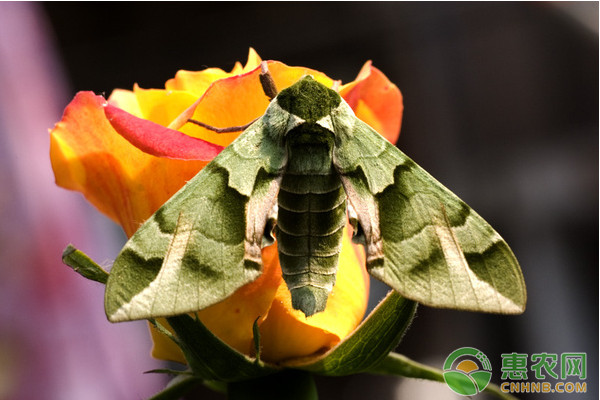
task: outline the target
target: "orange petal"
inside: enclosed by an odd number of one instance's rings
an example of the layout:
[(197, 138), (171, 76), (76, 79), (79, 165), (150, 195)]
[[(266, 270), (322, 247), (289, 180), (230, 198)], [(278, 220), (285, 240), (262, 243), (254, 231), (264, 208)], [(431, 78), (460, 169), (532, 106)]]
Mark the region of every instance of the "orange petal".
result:
[(363, 67), (359, 73), (355, 81), (343, 86), (339, 92), (342, 96), (354, 110), (356, 116), (368, 124), (385, 137), (392, 143), (396, 143), (399, 136), (403, 110), (402, 96), (398, 88), (380, 71), (376, 68), (372, 66), (369, 60)]
[(355, 329), (361, 321), (366, 310), (369, 288), (369, 280), (361, 257), (357, 256), (355, 249), (346, 230), (344, 236), (335, 285), (329, 297), (325, 311), (314, 315), (308, 318), (300, 311), (293, 309), (291, 305), (291, 296), (284, 283), (279, 287), (272, 306), (266, 319), (260, 326), (263, 359), (274, 362), (305, 356), (329, 349)]
[(68, 189), (80, 191), (99, 210), (121, 225), (129, 236), (188, 180), (196, 174), (207, 162), (185, 161), (158, 158), (144, 153), (130, 144), (115, 131), (105, 117), (103, 104), (107, 101), (91, 92), (80, 92), (66, 108), (62, 119), (51, 132), (51, 160), (57, 184)]

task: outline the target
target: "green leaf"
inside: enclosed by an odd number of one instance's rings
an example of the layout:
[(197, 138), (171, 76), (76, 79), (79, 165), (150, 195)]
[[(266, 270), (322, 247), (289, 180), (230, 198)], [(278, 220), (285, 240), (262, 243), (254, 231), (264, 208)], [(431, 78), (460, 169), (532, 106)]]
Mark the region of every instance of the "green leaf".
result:
[(275, 367), (267, 365), (260, 360), (256, 361), (238, 352), (223, 342), (204, 326), (200, 320), (193, 318), (188, 315), (167, 318), (169, 324), (176, 333), (176, 340), (183, 352), (188, 364), (196, 376), (200, 377), (206, 380), (230, 382), (249, 379), (274, 373), (278, 371)]
[(235, 382), (228, 384), (228, 400), (234, 400), (318, 400), (317, 389), (313, 378), (310, 372), (294, 370), (286, 370), (276, 374), (251, 380), (241, 381)]
[(76, 272), (88, 279), (104, 284), (106, 284), (109, 274), (84, 253), (74, 247), (73, 245), (69, 244), (63, 252), (62, 259), (63, 263), (72, 268)]
[[(381, 375), (392, 375), (429, 380), (444, 383), (445, 382), (442, 370), (419, 363), (403, 355), (395, 353), (391, 353), (379, 363), (369, 368), (366, 372)], [(497, 385), (489, 384), (484, 391), (502, 399), (509, 400), (516, 400), (516, 397), (502, 391)]]
[(373, 365), (379, 363), (399, 342), (413, 318), (416, 310), (416, 303), (403, 297), (394, 291), (390, 291), (386, 297), (359, 326), (355, 331), (327, 353), (317, 359), (311, 358), (297, 360), (287, 363), (286, 366), (303, 369), (323, 375), (337, 376), (353, 374), (367, 370)]

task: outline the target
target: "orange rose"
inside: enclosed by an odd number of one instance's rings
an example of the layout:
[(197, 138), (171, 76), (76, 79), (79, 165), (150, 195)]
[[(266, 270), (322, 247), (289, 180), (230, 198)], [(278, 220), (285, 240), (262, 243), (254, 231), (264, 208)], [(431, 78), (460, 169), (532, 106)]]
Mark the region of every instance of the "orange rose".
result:
[[(90, 92), (80, 92), (67, 107), (62, 119), (51, 132), (51, 159), (57, 184), (68, 189), (80, 191), (93, 205), (120, 225), (129, 236), (187, 181), (206, 165), (207, 161), (174, 159), (170, 156), (168, 145), (157, 155), (156, 143), (138, 143), (134, 146), (117, 132), (109, 122), (104, 111), (105, 99)], [(361, 251), (351, 244), (349, 235), (345, 235), (336, 282), (325, 311), (309, 318), (291, 307), (290, 295), (281, 277), (276, 247), (272, 246), (263, 250), (264, 273), (257, 280), (241, 288), (226, 300), (198, 312), (203, 323), (222, 340), (242, 353), (251, 354), (253, 347), (252, 325), (258, 316), (261, 335), (262, 357), (265, 361), (277, 362), (289, 359), (309, 356), (331, 348), (353, 331), (363, 318), (368, 299), (368, 280)], [(228, 146), (240, 132), (219, 134), (186, 122), (189, 117), (217, 127), (244, 125), (263, 114), (269, 103), (258, 80), (260, 57), (251, 48), (244, 68), (238, 62), (230, 73), (213, 67), (199, 72), (180, 71), (166, 83), (165, 89), (142, 89), (135, 85), (133, 91), (116, 89), (108, 99), (108, 103), (138, 117), (178, 131), (190, 137), (199, 138), (218, 146)], [(402, 112), (402, 100), (399, 90), (379, 71), (366, 62), (355, 81), (340, 87), (340, 93), (360, 117), (394, 143), (398, 137)], [(302, 67), (291, 67), (271, 60), (267, 64), (279, 90), (286, 88), (308, 73), (327, 86), (332, 86), (333, 80), (317, 71)], [(152, 328), (154, 343), (153, 356), (164, 359), (184, 361), (180, 350), (163, 335)]]

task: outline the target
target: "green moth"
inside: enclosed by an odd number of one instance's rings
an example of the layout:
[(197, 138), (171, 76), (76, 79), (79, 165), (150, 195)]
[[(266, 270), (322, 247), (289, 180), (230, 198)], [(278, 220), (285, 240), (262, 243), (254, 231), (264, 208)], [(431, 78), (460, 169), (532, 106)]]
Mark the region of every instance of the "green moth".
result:
[(364, 245), (368, 272), (404, 296), (430, 306), (499, 313), (518, 313), (524, 310), (526, 299), (524, 280), (517, 261), (507, 244), (478, 214), (393, 145), (357, 117), (337, 92), (306, 76), (292, 86), (275, 95), (264, 115), (258, 119), (144, 223), (126, 244), (116, 259), (107, 283), (105, 305), (107, 316), (112, 322), (178, 315), (199, 310), (223, 300), (240, 287), (256, 279), (262, 271), (261, 248), (276, 237), (283, 277), (291, 293), (293, 307), (309, 316), (324, 310), (335, 279), (344, 226), (349, 217), (355, 228), (354, 241)]

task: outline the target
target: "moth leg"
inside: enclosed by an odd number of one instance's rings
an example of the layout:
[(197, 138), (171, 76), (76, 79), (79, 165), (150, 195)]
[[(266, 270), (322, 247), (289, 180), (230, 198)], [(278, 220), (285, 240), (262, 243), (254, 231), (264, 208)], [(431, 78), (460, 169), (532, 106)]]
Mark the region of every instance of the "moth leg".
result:
[(356, 179), (351, 178), (346, 175), (340, 175), (341, 180), (348, 199), (349, 207), (349, 219), (354, 228), (353, 242), (364, 245), (366, 252), (367, 260), (367, 267), (369, 270), (381, 266), (384, 260), (383, 249), (383, 244), (379, 220), (379, 210), (375, 199), (361, 181)]
[(366, 245), (366, 239), (364, 231), (359, 221), (358, 214), (354, 208), (352, 203), (348, 202), (347, 207), (347, 213), (350, 224), (353, 228), (352, 243)]
[(277, 204), (277, 197), (282, 179), (281, 176), (259, 176), (256, 181), (255, 187), (246, 207), (246, 230), (244, 244), (245, 253), (244, 258), (245, 262), (259, 266), (262, 266), (261, 248), (270, 241), (274, 240), (267, 229), (272, 230), (272, 225), (275, 218), (273, 214), (275, 205)]
[(262, 243), (262, 247), (265, 247), (271, 245), (275, 242), (274, 232), (275, 226), (277, 222), (278, 206), (276, 202), (272, 208), (267, 220), (264, 230)]

